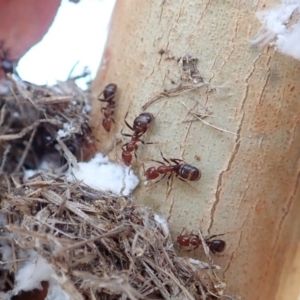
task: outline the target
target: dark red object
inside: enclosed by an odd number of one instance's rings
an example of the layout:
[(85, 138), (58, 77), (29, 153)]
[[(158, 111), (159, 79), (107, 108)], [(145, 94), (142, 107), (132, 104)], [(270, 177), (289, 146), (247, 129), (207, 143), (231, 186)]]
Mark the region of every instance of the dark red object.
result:
[(7, 54), (5, 58), (1, 55), (0, 79), (6, 76), (3, 70), (3, 66), (6, 71), (10, 68), (9, 63), (16, 62), (34, 45), (41, 40), (52, 23), (59, 7), (61, 0), (42, 1), (38, 0), (0, 0), (0, 18), (1, 22), (0, 31), (0, 40), (3, 44), (2, 48)]
[[(183, 181), (187, 180), (192, 181), (198, 181), (201, 177), (201, 171), (195, 167), (187, 164), (183, 161), (179, 159), (170, 159), (170, 161), (163, 157), (162, 152), (161, 155), (163, 159), (169, 165), (167, 165), (163, 162), (159, 161), (155, 161), (161, 164), (163, 166), (156, 167), (158, 168), (152, 167), (148, 168), (145, 172), (145, 175), (148, 180), (152, 180), (158, 178), (160, 174), (164, 176), (159, 180), (159, 181), (163, 179), (169, 172), (170, 174), (168, 180), (170, 179), (173, 174), (175, 174), (179, 179)], [(172, 166), (171, 162), (175, 163)]]
[[(117, 89), (117, 85), (113, 83), (109, 84), (108, 84), (98, 97), (98, 100), (107, 103), (106, 107), (102, 107), (101, 110), (103, 113), (105, 118), (103, 119), (102, 124), (104, 128), (107, 132), (109, 132), (111, 128), (111, 123), (113, 122), (115, 123), (114, 118), (113, 120), (112, 116), (114, 113), (114, 109), (116, 105), (115, 101), (113, 101), (114, 98), (116, 94)], [(99, 98), (102, 94), (104, 98)]]
[[(202, 243), (200, 237), (197, 235), (190, 234), (188, 235), (180, 235), (177, 237), (177, 241), (179, 245), (184, 246), (194, 246), (194, 249), (198, 248)], [(214, 235), (208, 238), (205, 238), (205, 241), (209, 248), (212, 253), (217, 254), (215, 253), (220, 253), (224, 251), (226, 247), (226, 242), (222, 240), (218, 239), (212, 239), (215, 237), (220, 235)]]
[(132, 160), (132, 153), (133, 151), (136, 157), (136, 152), (138, 148), (137, 142), (139, 141), (145, 144), (143, 140), (140, 139), (142, 135), (146, 132), (148, 128), (153, 121), (154, 120), (154, 116), (150, 113), (142, 113), (136, 118), (135, 119), (133, 123), (133, 126), (130, 126), (126, 120), (126, 118), (127, 114), (126, 113), (125, 120), (125, 124), (135, 133), (132, 135), (122, 133), (122, 135), (126, 136), (131, 137), (131, 141), (127, 143), (122, 146), (122, 160), (124, 164), (128, 166), (131, 164)]

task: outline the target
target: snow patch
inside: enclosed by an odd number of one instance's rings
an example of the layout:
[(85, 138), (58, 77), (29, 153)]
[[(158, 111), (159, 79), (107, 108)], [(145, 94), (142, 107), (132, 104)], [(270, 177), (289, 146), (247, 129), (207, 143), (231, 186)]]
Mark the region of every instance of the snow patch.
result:
[(87, 185), (93, 188), (104, 191), (109, 191), (115, 194), (122, 195), (128, 195), (135, 189), (139, 182), (138, 178), (130, 167), (129, 167), (112, 162), (106, 157), (104, 157), (101, 153), (97, 153), (95, 157), (88, 162), (82, 162), (78, 163), (79, 169), (72, 168), (67, 171), (67, 177), (68, 181), (75, 182), (74, 175), (77, 180), (82, 181)]
[[(262, 25), (257, 34), (251, 41), (252, 44), (257, 44), (263, 46), (268, 44), (274, 47), (277, 51), (291, 56), (300, 61), (300, 0), (282, 0), (282, 4), (270, 10), (262, 11), (256, 13), (256, 15)], [(295, 15), (295, 20), (295, 24), (289, 26), (291, 19)], [(297, 15), (294, 14), (298, 11)]]

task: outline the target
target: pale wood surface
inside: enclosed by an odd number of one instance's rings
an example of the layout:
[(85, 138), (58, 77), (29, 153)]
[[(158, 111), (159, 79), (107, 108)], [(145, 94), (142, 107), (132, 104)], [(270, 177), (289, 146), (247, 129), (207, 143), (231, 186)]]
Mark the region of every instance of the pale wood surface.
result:
[[(219, 88), (212, 92), (202, 88), (157, 102), (147, 110), (156, 116), (154, 126), (145, 136), (145, 141), (158, 144), (140, 146), (137, 153), (139, 161), (133, 167), (144, 181), (142, 170), (136, 167), (143, 161), (147, 167), (155, 164), (151, 159), (160, 160), (159, 148), (168, 157), (181, 158), (202, 170), (202, 180), (191, 184), (193, 188), (175, 179), (170, 195), (166, 197), (166, 182), (162, 181), (150, 191), (141, 183), (136, 195), (140, 204), (149, 205), (168, 218), (174, 239), (180, 233), (182, 228), (195, 232), (200, 226), (205, 234), (225, 233), (224, 239), (228, 245), (224, 257), (218, 257), (214, 260), (222, 266), (221, 278), (227, 283), (226, 293), (249, 299), (291, 299), (295, 298), (282, 298), (286, 285), (280, 274), (288, 275), (300, 234), (299, 230), (300, 126), (299, 114), (300, 104), (300, 62), (277, 53), (268, 48), (261, 49), (249, 46), (249, 39), (254, 36), (260, 26), (254, 12), (279, 3), (275, 1), (172, 1), (168, 0), (158, 1), (119, 0), (113, 18), (109, 37), (102, 64), (92, 90), (95, 97), (110, 82), (118, 83), (119, 89), (115, 118), (116, 124), (109, 135), (100, 126), (102, 118), (100, 111), (101, 104), (95, 100), (93, 107), (93, 124), (97, 129), (97, 137), (100, 141), (99, 149), (103, 151), (110, 145), (116, 132), (124, 128), (124, 116), (129, 110), (128, 119), (129, 124), (142, 111), (141, 107), (156, 94), (166, 89), (174, 88), (180, 82), (180, 67), (175, 59), (159, 54), (160, 49), (169, 50), (169, 54), (178, 57), (188, 53), (199, 59), (198, 68), (204, 79)], [(192, 109), (196, 101), (207, 107), (213, 113), (205, 121), (237, 134), (221, 132), (200, 122), (183, 122), (190, 119), (182, 102)], [(181, 252), (196, 257), (201, 256), (201, 249), (195, 252)], [(117, 145), (117, 155), (120, 158), (120, 145)], [(116, 158), (116, 151), (112, 151), (109, 156)]]

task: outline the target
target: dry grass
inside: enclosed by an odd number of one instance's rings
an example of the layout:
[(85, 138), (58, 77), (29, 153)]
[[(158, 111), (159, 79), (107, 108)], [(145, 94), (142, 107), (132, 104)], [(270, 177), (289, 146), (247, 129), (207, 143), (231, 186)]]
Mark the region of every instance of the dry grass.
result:
[(2, 204), (2, 212), (7, 216), (8, 224), (5, 229), (14, 234), (14, 249), (16, 258), (19, 249), (34, 249), (51, 264), (56, 273), (58, 281), (70, 295), (72, 299), (212, 299), (221, 295), (225, 286), (216, 276), (213, 265), (197, 265), (190, 263), (188, 259), (180, 258), (176, 253), (169, 235), (165, 233), (155, 220), (152, 210), (135, 205), (132, 198), (124, 198), (94, 190), (79, 183), (68, 184), (64, 177), (55, 177), (51, 175), (42, 174), (35, 177), (27, 183), (15, 189), (4, 197)]

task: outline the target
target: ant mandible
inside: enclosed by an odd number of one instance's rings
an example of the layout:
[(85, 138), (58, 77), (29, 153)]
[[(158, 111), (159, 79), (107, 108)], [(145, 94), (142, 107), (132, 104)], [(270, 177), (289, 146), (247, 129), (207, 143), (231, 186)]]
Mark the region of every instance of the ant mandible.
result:
[[(211, 252), (214, 254), (220, 253), (224, 251), (226, 247), (226, 242), (220, 239), (213, 239), (213, 238), (221, 235), (214, 235), (212, 236), (204, 239)], [(197, 235), (190, 234), (188, 235), (179, 235), (177, 238), (177, 242), (182, 246), (192, 246), (196, 247), (194, 249), (198, 248), (202, 243), (200, 237)]]
[(150, 113), (142, 113), (137, 117), (135, 119), (133, 123), (133, 126), (130, 126), (126, 120), (126, 119), (128, 112), (125, 117), (125, 123), (134, 133), (131, 135), (122, 133), (121, 131), (121, 134), (125, 136), (131, 137), (131, 141), (130, 141), (122, 146), (122, 160), (124, 164), (128, 166), (131, 164), (133, 156), (132, 157), (132, 153), (133, 151), (136, 157), (136, 152), (138, 148), (137, 142), (139, 141), (145, 144), (143, 140), (140, 139), (142, 135), (146, 132), (148, 128), (153, 121), (154, 120), (154, 116)]
[[(114, 109), (116, 105), (115, 101), (113, 101), (114, 98), (116, 94), (117, 89), (117, 85), (113, 83), (109, 83), (100, 94), (97, 99), (102, 102), (106, 102), (107, 103), (106, 107), (102, 107), (101, 110), (104, 116), (104, 118), (102, 122), (102, 125), (107, 132), (109, 132), (111, 128), (111, 122), (115, 122), (112, 116), (114, 113)], [(103, 94), (104, 99), (103, 99), (99, 97)]]
[[(177, 177), (181, 180), (185, 182), (187, 181), (185, 180), (192, 181), (198, 181), (201, 177), (201, 171), (197, 168), (188, 164), (186, 164), (183, 160), (177, 159), (170, 159), (170, 161), (165, 158), (161, 153), (162, 159), (163, 157), (164, 162), (154, 160), (156, 162), (161, 164), (162, 166), (156, 167), (158, 168), (152, 167), (148, 168), (145, 172), (145, 175), (148, 180), (152, 180), (157, 178), (161, 175), (163, 175), (161, 179), (156, 182), (158, 182), (165, 178), (168, 172), (170, 174), (168, 178), (168, 184), (169, 186), (169, 181), (174, 174)], [(173, 166), (171, 163), (172, 161), (174, 164)], [(165, 162), (169, 164), (167, 165), (164, 163)]]

